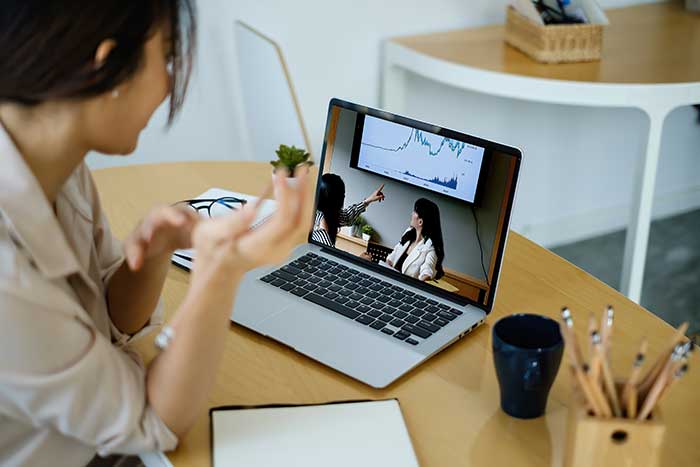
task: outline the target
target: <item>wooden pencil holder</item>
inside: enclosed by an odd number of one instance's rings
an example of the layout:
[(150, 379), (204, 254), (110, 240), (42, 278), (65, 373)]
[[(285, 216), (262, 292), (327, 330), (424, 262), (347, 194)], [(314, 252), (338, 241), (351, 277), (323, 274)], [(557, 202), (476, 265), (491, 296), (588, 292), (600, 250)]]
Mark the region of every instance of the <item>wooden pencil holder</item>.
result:
[(565, 454), (564, 467), (631, 467), (636, 466), (659, 467), (661, 447), (666, 427), (657, 408), (648, 420), (642, 421), (620, 418), (601, 419), (590, 415), (580, 402), (570, 404)]

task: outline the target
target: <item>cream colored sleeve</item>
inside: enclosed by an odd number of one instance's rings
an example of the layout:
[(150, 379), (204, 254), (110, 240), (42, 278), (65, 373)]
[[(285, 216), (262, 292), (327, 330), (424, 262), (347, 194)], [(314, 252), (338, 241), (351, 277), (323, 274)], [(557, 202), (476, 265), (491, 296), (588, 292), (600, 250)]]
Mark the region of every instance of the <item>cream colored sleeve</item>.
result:
[(42, 299), (31, 295), (24, 289), (9, 290), (0, 283), (0, 356), (0, 413), (27, 424), (54, 430), (94, 447), (100, 455), (119, 454), (132, 454), (158, 450), (165, 451), (175, 449), (178, 439), (148, 404), (146, 394), (146, 372), (143, 364), (138, 357), (116, 347), (88, 323), (80, 319), (76, 310), (62, 309), (49, 297)]
[[(94, 227), (93, 233), (103, 287), (106, 291), (111, 278), (125, 261), (122, 242), (112, 234), (108, 220), (102, 208), (97, 191), (89, 171), (85, 167), (82, 182), (85, 186), (86, 194), (90, 201), (92, 208)], [(110, 327), (112, 339), (117, 346), (124, 347), (130, 343), (154, 331), (164, 323), (162, 299), (158, 304), (146, 326), (133, 335), (122, 333), (110, 319)]]

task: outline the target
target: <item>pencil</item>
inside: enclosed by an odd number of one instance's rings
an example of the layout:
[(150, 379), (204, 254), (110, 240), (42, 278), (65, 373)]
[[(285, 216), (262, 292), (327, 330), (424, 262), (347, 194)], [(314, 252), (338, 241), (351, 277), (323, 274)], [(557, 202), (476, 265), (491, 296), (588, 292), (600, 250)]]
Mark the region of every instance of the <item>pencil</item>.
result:
[(672, 378), (667, 382), (657, 400), (656, 405), (660, 403), (668, 393), (671, 387), (688, 372), (688, 363), (683, 363), (673, 374)]
[(600, 371), (602, 367), (602, 353), (600, 352), (601, 340), (600, 336), (595, 329), (591, 334), (592, 357), (589, 369), (589, 379), (591, 386), (592, 392), (599, 406), (604, 417), (609, 417), (613, 415), (604, 394), (603, 389), (600, 384)]
[(602, 342), (599, 346), (598, 352), (601, 354), (599, 358), (600, 358), (602, 372), (605, 389), (608, 394), (612, 406), (613, 414), (617, 417), (621, 417), (622, 413), (614, 381), (607, 357), (604, 352)]
[[(589, 317), (588, 330), (589, 336), (593, 337), (593, 334), (598, 332), (597, 324), (594, 313), (590, 313)], [(594, 348), (595, 344), (592, 338), (589, 344), (590, 348), (589, 348), (591, 355), (594, 353)]]
[(572, 385), (574, 386), (574, 389), (578, 388), (580, 395), (583, 396), (584, 401), (583, 401), (587, 411), (593, 411), (591, 404), (587, 397), (585, 396), (584, 391), (578, 381), (578, 373), (576, 368), (574, 364), (569, 364), (569, 368), (572, 381)]
[[(602, 389), (600, 385), (592, 382), (589, 374), (588, 382), (590, 385), (591, 393), (595, 402), (599, 409), (601, 418), (610, 418), (612, 414), (611, 410), (603, 393)], [(588, 373), (590, 372), (590, 367), (584, 363), (583, 370)]]
[(565, 325), (562, 329), (568, 331), (570, 336), (569, 342), (571, 350), (576, 363), (579, 368), (584, 360), (583, 355), (574, 331), (573, 326), (573, 319), (570, 310), (565, 307), (561, 310), (561, 314), (564, 321)]
[(560, 323), (561, 332), (565, 345), (565, 350), (569, 356), (572, 363), (570, 367), (577, 383), (580, 388), (588, 406), (591, 408), (595, 416), (601, 416), (602, 412), (596, 399), (592, 392), (583, 364), (580, 351), (577, 340), (572, 328), (573, 323), (569, 312), (567, 315), (568, 310), (565, 308), (562, 312), (562, 316), (566, 315), (565, 319), (565, 323)]
[(683, 344), (677, 344), (658, 376), (655, 380), (650, 390), (645, 394), (643, 394), (644, 402), (637, 419), (641, 421), (645, 420), (649, 415), (655, 406), (664, 388), (669, 381), (673, 374), (675, 364), (682, 359), (685, 353)]
[[(634, 419), (634, 415), (631, 415), (632, 411), (629, 407), (634, 406), (634, 412), (636, 415), (637, 383), (641, 372), (641, 368), (645, 360), (648, 346), (648, 342), (646, 338), (643, 338), (641, 342), (639, 350), (635, 358), (632, 369), (622, 392), (622, 404), (627, 407), (627, 416)], [(634, 391), (634, 402), (630, 402), (631, 395), (631, 391)]]
[(648, 394), (644, 398), (644, 402), (637, 418), (638, 420), (642, 421), (647, 418), (653, 409), (665, 385), (667, 384), (668, 378), (667, 372), (662, 372), (655, 382)]
[(589, 324), (588, 329), (590, 338), (589, 343), (590, 367), (590, 377), (593, 384), (599, 384), (600, 376), (600, 356), (596, 349), (598, 344), (600, 343), (601, 337), (597, 329), (597, 323), (594, 315), (592, 312), (589, 317)]
[(572, 364), (571, 368), (577, 382), (582, 392), (587, 406), (593, 411), (594, 415), (599, 417), (602, 416), (602, 412), (599, 407), (591, 390), (590, 385), (586, 378), (584, 373), (581, 368), (576, 366)]
[(684, 322), (677, 329), (667, 347), (663, 351), (649, 371), (642, 380), (639, 386), (640, 393), (648, 393), (655, 381), (659, 376), (665, 365), (669, 357), (678, 343), (683, 339), (688, 328), (688, 322)]
[(600, 360), (604, 384), (612, 405), (613, 412), (616, 417), (622, 417), (622, 412), (612, 372), (610, 367), (609, 352), (611, 345), (612, 328), (614, 319), (614, 310), (611, 305), (608, 305), (602, 314), (600, 332), (602, 341), (599, 350), (601, 354)]
[[(667, 380), (670, 380), (675, 372), (682, 364), (687, 362), (690, 353), (694, 343), (688, 341), (684, 344), (678, 344), (668, 359), (657, 379), (662, 377), (664, 372)], [(641, 397), (647, 397), (651, 392), (651, 388), (647, 389), (645, 387), (644, 391), (640, 388), (639, 392)]]
[(604, 311), (602, 315), (601, 320), (600, 330), (604, 349), (606, 352), (609, 350), (611, 334), (612, 334), (612, 328), (614, 317), (614, 310), (611, 305), (608, 305)]
[(638, 399), (638, 392), (636, 386), (631, 386), (628, 392), (627, 401), (627, 418), (633, 419), (637, 417)]

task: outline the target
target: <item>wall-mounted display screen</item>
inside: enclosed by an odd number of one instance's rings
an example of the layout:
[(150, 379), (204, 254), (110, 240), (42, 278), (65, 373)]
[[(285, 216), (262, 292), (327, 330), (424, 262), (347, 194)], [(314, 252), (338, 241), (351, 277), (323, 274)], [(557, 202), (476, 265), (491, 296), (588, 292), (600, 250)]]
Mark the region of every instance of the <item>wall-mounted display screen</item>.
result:
[(370, 172), (416, 186), (470, 203), (475, 204), (480, 186), (485, 149), (468, 143), (437, 134), (368, 115), (357, 122), (351, 167)]

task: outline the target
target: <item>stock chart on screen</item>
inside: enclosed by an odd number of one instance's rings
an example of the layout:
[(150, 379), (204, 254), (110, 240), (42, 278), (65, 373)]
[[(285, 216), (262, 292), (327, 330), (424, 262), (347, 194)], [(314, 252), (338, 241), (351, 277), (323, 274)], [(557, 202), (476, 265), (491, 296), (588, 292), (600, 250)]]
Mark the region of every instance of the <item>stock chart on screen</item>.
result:
[(474, 203), (484, 156), (484, 149), (467, 143), (370, 116), (366, 116), (364, 123), (357, 162), (357, 168), (388, 177), (469, 202)]

